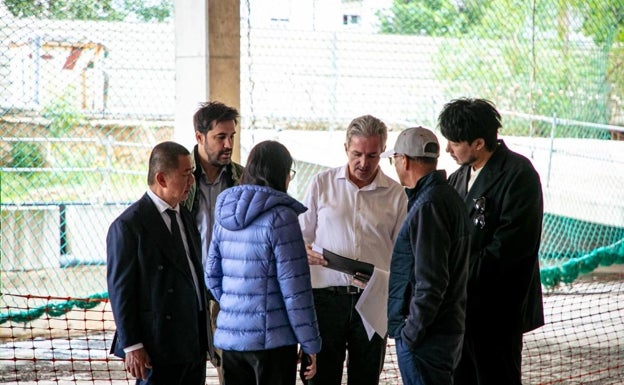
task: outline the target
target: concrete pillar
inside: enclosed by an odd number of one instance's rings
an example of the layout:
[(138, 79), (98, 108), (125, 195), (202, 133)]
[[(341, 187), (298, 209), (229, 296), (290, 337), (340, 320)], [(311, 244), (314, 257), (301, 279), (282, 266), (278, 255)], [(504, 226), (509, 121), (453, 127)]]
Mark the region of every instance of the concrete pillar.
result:
[[(236, 108), (240, 111), (240, 0), (208, 0), (209, 32), (208, 36), (209, 42), (209, 95), (212, 100), (218, 100), (228, 105)], [(240, 138), (242, 129), (239, 125), (237, 132), (233, 155), (233, 160), (240, 162)]]
[[(195, 143), (192, 117), (200, 102), (211, 100), (218, 100), (240, 110), (240, 4), (238, 0), (175, 0), (176, 88), (176, 102), (174, 140), (179, 141), (190, 149)], [(233, 157), (234, 161), (240, 161), (240, 128), (239, 126)]]
[(192, 117), (200, 102), (206, 101), (209, 95), (208, 72), (208, 30), (207, 26), (208, 12), (206, 0), (175, 0), (174, 7), (175, 50), (176, 74), (175, 122), (173, 139), (185, 145), (190, 149), (195, 143)]

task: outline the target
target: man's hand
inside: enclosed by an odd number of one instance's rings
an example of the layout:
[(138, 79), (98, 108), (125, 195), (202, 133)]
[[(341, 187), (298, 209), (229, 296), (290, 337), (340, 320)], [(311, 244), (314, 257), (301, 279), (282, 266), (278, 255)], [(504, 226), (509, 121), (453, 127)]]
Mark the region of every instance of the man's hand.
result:
[(319, 265), (326, 266), (329, 262), (323, 258), (322, 254), (319, 253), (312, 250), (312, 248), (310, 245), (306, 245), (307, 258), (308, 260), (309, 265)]
[(127, 372), (131, 374), (135, 378), (140, 379), (147, 380), (147, 369), (151, 369), (151, 365), (149, 356), (144, 347), (136, 350), (126, 353), (125, 362), (125, 367)]
[(358, 272), (356, 272), (356, 274), (352, 277), (351, 281), (351, 285), (357, 287), (361, 289), (365, 289), (370, 278), (370, 276), (366, 274)]

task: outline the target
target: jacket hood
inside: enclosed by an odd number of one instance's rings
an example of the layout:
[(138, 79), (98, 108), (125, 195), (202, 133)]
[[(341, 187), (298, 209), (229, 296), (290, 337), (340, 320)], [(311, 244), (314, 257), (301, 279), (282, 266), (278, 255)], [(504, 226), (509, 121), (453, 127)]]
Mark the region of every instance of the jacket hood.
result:
[(265, 186), (251, 185), (240, 185), (225, 190), (218, 196), (215, 209), (215, 221), (228, 230), (233, 231), (243, 229), (252, 223), (261, 215), (267, 211), (277, 206), (283, 206), (292, 209), (298, 215), (308, 210), (304, 205), (289, 195)]

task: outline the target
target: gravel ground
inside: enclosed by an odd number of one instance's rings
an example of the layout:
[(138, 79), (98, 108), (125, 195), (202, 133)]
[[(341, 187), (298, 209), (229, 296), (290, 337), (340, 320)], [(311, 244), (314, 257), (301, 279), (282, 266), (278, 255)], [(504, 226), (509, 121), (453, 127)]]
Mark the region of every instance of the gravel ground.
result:
[[(563, 286), (545, 293), (545, 305), (547, 325), (525, 336), (523, 371), (524, 384), (613, 385), (624, 383), (624, 283), (624, 274), (621, 270), (613, 273), (593, 274), (576, 281), (573, 285)], [(25, 384), (133, 384), (127, 378), (120, 361), (108, 354), (114, 328), (110, 309), (107, 303), (88, 310), (73, 310), (59, 317), (51, 318), (46, 316), (29, 323), (6, 322), (0, 325), (0, 383)], [(14, 295), (26, 293), (33, 295), (63, 297), (87, 296), (105, 291), (105, 266), (84, 266), (40, 272), (2, 272), (2, 296), (0, 300), (0, 313), (17, 312), (45, 305), (48, 299), (30, 298)], [(401, 384), (394, 348), (390, 339), (381, 383), (387, 385)], [(217, 384), (216, 371), (209, 365), (207, 372), (207, 384)], [(50, 281), (54, 281), (55, 293), (49, 293)], [(53, 299), (49, 302), (64, 302), (59, 299)]]

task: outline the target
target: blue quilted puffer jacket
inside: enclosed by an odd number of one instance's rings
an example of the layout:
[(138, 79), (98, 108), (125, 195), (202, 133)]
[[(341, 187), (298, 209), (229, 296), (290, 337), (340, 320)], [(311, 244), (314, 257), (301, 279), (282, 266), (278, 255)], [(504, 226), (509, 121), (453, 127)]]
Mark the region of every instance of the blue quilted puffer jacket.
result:
[(224, 190), (218, 197), (215, 209), (215, 221), (209, 255), (205, 268), (205, 282), (220, 305), (214, 339), (215, 346), (224, 350), (243, 351), (265, 350), (299, 343), (305, 353), (311, 354), (320, 352), (321, 343), (313, 301), (309, 269), (305, 247), (297, 217), (308, 209), (287, 194), (267, 187), (254, 185), (241, 185)]

